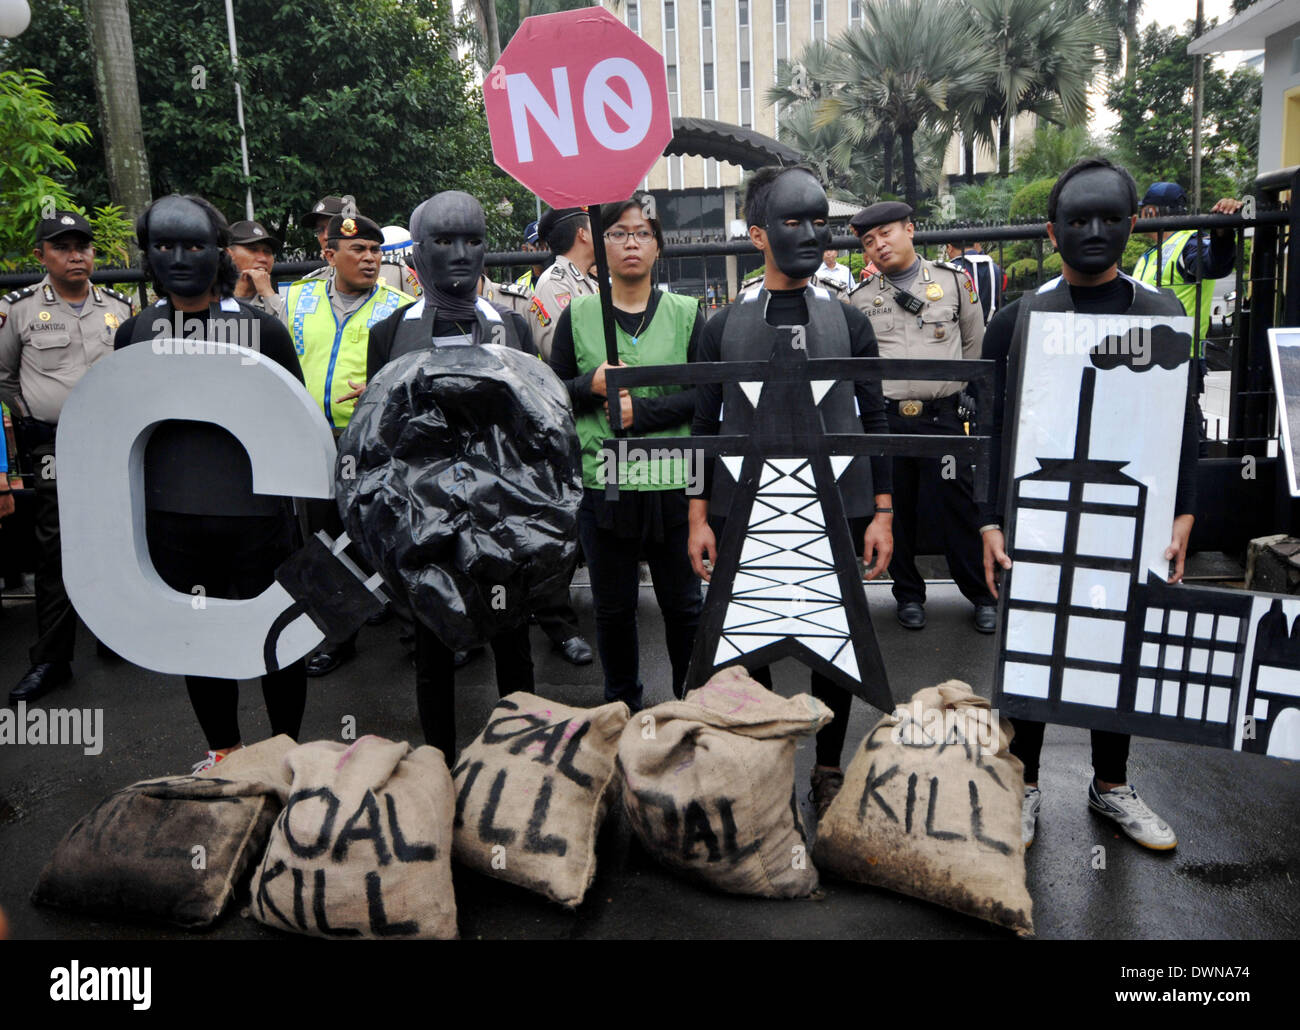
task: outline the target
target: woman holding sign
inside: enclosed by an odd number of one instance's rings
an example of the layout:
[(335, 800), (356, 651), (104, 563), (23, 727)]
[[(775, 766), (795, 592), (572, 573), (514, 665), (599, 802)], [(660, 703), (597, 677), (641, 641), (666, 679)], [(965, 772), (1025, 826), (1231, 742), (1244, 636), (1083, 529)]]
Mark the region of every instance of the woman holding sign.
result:
[[(607, 701), (622, 700), (635, 712), (644, 705), (638, 670), (637, 611), (639, 558), (646, 558), (665, 623), (674, 695), (682, 695), (701, 607), (701, 587), (687, 556), (688, 477), (696, 467), (683, 448), (673, 453), (669, 439), (656, 455), (617, 461), (603, 444), (611, 436), (610, 414), (633, 436), (676, 437), (688, 435), (694, 408), (694, 390), (675, 386), (639, 387), (608, 397), (605, 372), (609, 368), (599, 295), (575, 298), (557, 322), (550, 360), (551, 367), (568, 387), (582, 450), (584, 496), (579, 512), (579, 535), (589, 569)], [(628, 200), (602, 206), (600, 221), (608, 254), (620, 365), (678, 364), (693, 360), (705, 325), (696, 300), (652, 288), (653, 268), (664, 244), (651, 195), (638, 193)], [(606, 486), (618, 481), (618, 500), (606, 497)]]

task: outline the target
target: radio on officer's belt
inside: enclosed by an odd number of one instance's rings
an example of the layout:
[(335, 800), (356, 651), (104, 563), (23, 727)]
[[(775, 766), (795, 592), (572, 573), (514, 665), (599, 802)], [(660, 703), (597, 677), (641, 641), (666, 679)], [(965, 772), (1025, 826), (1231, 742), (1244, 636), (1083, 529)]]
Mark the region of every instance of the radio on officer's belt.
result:
[(923, 309), (925, 301), (903, 289), (898, 289), (895, 294), (895, 299), (909, 314), (919, 314)]

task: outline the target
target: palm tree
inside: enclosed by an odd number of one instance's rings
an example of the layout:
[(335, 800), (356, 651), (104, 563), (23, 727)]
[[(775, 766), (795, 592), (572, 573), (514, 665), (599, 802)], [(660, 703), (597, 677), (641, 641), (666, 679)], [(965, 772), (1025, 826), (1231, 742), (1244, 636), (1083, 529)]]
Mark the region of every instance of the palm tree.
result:
[(999, 174), (1004, 177), (1010, 173), (1010, 130), (1013, 119), (1022, 112), (1031, 112), (1048, 121), (1064, 125), (1077, 125), (1087, 120), (1087, 89), (1096, 73), (1107, 38), (1106, 28), (1092, 15), (1064, 11), (1056, 0), (967, 0), (969, 22), (977, 29), (994, 63), (994, 75), (988, 91), (996, 98), (999, 112), (998, 133)]
[(848, 30), (831, 44), (827, 71), (832, 88), (817, 104), (817, 124), (839, 126), (845, 137), (845, 146), (860, 147), (877, 138), (885, 149), (885, 180), (892, 180), (892, 139), (897, 138), (903, 167), (903, 196), (915, 208), (918, 199), (917, 134), (930, 128), (950, 132), (958, 114), (949, 99), (977, 93), (988, 79), (979, 59), (980, 35), (965, 23), (960, 5), (951, 0), (929, 3), (919, 0), (874, 0), (863, 5), (864, 24)]

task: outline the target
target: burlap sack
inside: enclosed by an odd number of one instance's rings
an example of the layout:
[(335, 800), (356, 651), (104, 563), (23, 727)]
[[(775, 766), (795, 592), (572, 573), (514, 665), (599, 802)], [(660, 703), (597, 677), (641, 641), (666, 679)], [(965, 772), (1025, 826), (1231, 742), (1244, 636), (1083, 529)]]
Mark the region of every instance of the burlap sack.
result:
[(634, 830), (644, 846), (668, 867), (724, 891), (768, 897), (804, 897), (818, 887), (818, 875), (807, 850), (807, 840), (794, 791), (794, 757), (799, 737), (813, 734), (831, 719), (831, 710), (808, 694), (784, 699), (750, 678), (742, 667), (728, 667), (681, 700), (657, 705), (629, 722), (619, 743), (619, 763), (624, 776), (623, 799)]
[(1032, 933), (1031, 902), (1025, 883), (1024, 850), (1019, 833), (1024, 767), (1008, 750), (1013, 731), (1007, 719), (995, 721), (988, 701), (974, 694), (966, 683), (953, 680), (922, 690), (877, 723), (849, 765), (843, 788), (820, 822), (814, 855), (820, 868), (849, 880), (879, 886), (933, 902), (1026, 934)]
[(462, 753), (453, 774), (457, 791), (454, 846), (456, 860), (485, 874), (528, 888), (571, 908), (580, 904), (594, 877), (596, 868), (595, 841), (606, 813), (617, 795), (615, 758), (618, 740), (628, 719), (628, 707), (620, 701), (589, 709), (571, 707), (518, 691), (500, 700), (483, 731)]
[(442, 754), (438, 750), (366, 735), (350, 745), (320, 740), (294, 748), (286, 758), (292, 774), (292, 792), (273, 829), (266, 852), (252, 884), (252, 915), (269, 926), (316, 936), (384, 938), (455, 938), (456, 910), (450, 870), (452, 785)]
[(67, 832), (41, 874), (33, 895), (34, 902), (68, 909), (119, 916), (158, 919), (189, 928), (203, 928), (218, 920), (238, 885), (260, 856), (282, 803), (272, 787), (261, 783), (181, 776), (139, 782), (108, 796)]
[(202, 778), (233, 780), (262, 783), (275, 788), (282, 802), (287, 801), (291, 787), (292, 777), (286, 760), (289, 753), (298, 746), (291, 736), (281, 734), (234, 751), (206, 771), (196, 774)]

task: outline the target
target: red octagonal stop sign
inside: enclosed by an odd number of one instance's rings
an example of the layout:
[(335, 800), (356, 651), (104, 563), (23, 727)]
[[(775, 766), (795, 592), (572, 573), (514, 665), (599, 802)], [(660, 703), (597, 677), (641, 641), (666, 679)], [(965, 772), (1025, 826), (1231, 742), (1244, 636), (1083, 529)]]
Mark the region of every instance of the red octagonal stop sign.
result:
[(483, 88), (495, 163), (554, 208), (611, 202), (629, 197), (672, 138), (664, 58), (603, 7), (590, 8), (526, 18), (489, 74)]

